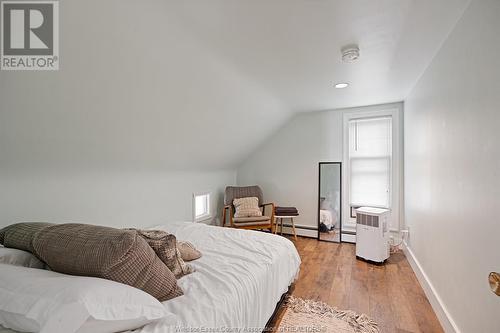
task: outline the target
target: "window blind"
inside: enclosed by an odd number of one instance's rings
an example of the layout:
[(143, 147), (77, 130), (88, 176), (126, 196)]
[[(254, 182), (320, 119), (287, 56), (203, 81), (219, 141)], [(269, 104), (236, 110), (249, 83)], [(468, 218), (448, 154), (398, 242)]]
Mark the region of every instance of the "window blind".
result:
[(391, 175), (392, 155), (392, 119), (389, 117), (377, 118), (357, 119), (349, 121), (349, 141), (350, 185), (350, 202), (351, 206), (373, 206), (389, 208), (390, 204)]

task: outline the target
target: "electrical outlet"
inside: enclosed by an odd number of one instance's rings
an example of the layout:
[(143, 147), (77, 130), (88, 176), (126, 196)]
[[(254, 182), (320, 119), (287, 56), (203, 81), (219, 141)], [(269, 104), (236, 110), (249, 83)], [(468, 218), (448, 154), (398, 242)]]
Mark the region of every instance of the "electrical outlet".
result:
[(394, 241), (394, 236), (391, 235), (389, 238), (390, 240), (390, 244), (395, 244)]

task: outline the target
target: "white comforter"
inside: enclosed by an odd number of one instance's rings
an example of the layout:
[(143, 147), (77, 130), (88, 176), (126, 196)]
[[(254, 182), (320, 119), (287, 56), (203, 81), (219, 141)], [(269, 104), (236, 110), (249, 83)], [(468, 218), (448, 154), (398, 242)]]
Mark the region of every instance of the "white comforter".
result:
[[(255, 231), (240, 230), (182, 222), (178, 222), (153, 228), (162, 229), (175, 234), (179, 240), (187, 240), (193, 243), (203, 254), (202, 258), (191, 262), (197, 271), (182, 278), (178, 281), (185, 295), (163, 303), (168, 310), (177, 315), (177, 325), (170, 325), (160, 322), (149, 324), (133, 333), (157, 333), (176, 332), (180, 333), (229, 331), (229, 329), (246, 328), (261, 332), (274, 310), (277, 303), (299, 273), (300, 258), (293, 244), (289, 240), (277, 235)], [(15, 332), (1, 327), (0, 333)]]
[(283, 237), (263, 232), (217, 227), (193, 223), (179, 222), (153, 228), (165, 230), (176, 235), (179, 240), (189, 240), (204, 254), (201, 258), (191, 263), (197, 271), (180, 279), (179, 283), (184, 292), (183, 296), (163, 303), (167, 310), (178, 315), (177, 325), (168, 326), (160, 322), (148, 325), (134, 332), (139, 333), (190, 332), (200, 332), (204, 329), (226, 330), (232, 328), (257, 328), (260, 333), (274, 311), (277, 303), (297, 276), (300, 264), (300, 258), (293, 243)]

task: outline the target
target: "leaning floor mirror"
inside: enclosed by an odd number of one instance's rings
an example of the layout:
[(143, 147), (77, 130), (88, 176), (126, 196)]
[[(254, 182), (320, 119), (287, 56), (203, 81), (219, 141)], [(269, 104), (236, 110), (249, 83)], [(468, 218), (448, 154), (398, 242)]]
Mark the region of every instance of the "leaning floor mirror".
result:
[(324, 241), (341, 242), (341, 170), (341, 162), (319, 162), (319, 169), (318, 220), (318, 239)]

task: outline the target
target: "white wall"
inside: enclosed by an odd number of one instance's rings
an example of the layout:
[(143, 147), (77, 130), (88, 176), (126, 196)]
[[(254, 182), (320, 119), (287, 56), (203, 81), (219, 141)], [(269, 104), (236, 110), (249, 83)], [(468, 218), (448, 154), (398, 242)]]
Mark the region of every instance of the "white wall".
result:
[(192, 221), (192, 192), (212, 191), (211, 206), (217, 208), (213, 212), (219, 216), (222, 207), (224, 186), (235, 184), (235, 171), (201, 172), (121, 172), (119, 170), (111, 172), (62, 172), (54, 173), (44, 172), (30, 173), (2, 172), (0, 179), (0, 226), (23, 221), (44, 221), (62, 223), (75, 222), (97, 224), (118, 227), (125, 227), (129, 226), (146, 227), (173, 221)]
[(264, 193), (265, 201), (273, 201), (280, 206), (296, 206), (300, 212), (300, 216), (296, 218), (295, 223), (302, 226), (317, 228), (318, 184), (318, 162), (343, 161), (343, 114), (351, 111), (371, 112), (385, 108), (390, 105), (375, 106), (306, 113), (299, 113), (274, 134), (265, 144), (260, 147), (241, 164), (237, 171), (237, 181), (239, 185), (247, 185), (258, 184), (262, 186)]
[(317, 228), (318, 172), (318, 161), (342, 161), (342, 112), (327, 111), (323, 112), (302, 113), (295, 116), (279, 130), (263, 145), (247, 158), (237, 171), (237, 184), (242, 185), (260, 184), (264, 193), (264, 201), (272, 201), (281, 206), (296, 206), (301, 214), (295, 220), (296, 224)]
[(500, 332), (500, 299), (489, 290), (487, 277), (490, 271), (500, 271), (500, 253), (499, 246), (500, 224), (497, 211), (500, 197), (500, 28), (500, 2), (491, 0), (473, 1), (405, 102), (405, 182), (406, 222), (410, 229), (410, 248), (455, 326), (460, 332)]

